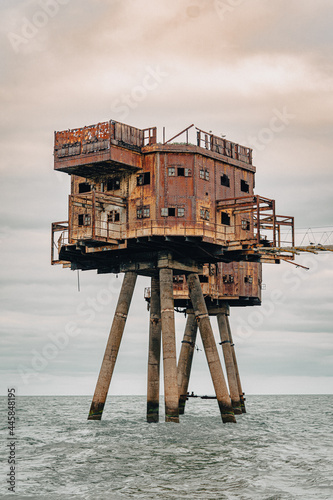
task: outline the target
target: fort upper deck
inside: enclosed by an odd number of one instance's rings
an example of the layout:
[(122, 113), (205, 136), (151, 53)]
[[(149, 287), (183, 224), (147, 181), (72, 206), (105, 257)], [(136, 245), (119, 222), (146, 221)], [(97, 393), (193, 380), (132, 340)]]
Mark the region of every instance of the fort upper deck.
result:
[[(281, 246), (281, 226), (290, 228), (290, 244), (293, 238), (293, 218), (275, 215), (275, 201), (254, 194), (255, 168), (252, 163), (252, 150), (196, 128), (196, 144), (189, 144), (188, 131), (192, 125), (170, 140), (158, 144), (156, 128), (138, 129), (112, 120), (91, 126), (55, 133), (54, 169), (71, 175), (71, 193), (69, 197), (69, 222), (53, 223), (53, 262), (70, 262), (75, 266), (85, 269), (95, 268), (100, 272), (109, 272), (130, 259), (145, 259), (150, 252), (170, 251), (199, 262), (235, 261), (244, 259), (261, 260), (258, 252), (252, 249), (260, 247)], [(181, 134), (186, 134), (184, 143), (170, 143)], [(277, 261), (276, 254), (270, 260)]]

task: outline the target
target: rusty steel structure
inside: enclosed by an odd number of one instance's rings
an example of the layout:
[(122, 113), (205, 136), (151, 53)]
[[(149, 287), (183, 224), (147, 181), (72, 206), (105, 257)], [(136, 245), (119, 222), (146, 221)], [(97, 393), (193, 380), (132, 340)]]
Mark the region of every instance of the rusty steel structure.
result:
[[(252, 150), (197, 128), (192, 125), (167, 141), (157, 142), (157, 128), (140, 129), (111, 120), (96, 125), (55, 133), (54, 169), (71, 175), (71, 192), (69, 196), (68, 220), (52, 223), (51, 263), (82, 270), (95, 269), (99, 274), (124, 272), (125, 275), (88, 419), (101, 419), (135, 285), (137, 275), (150, 276), (152, 286), (144, 292), (150, 307), (147, 404), (147, 422), (156, 422), (159, 418), (159, 380), (161, 352), (163, 356), (164, 375), (165, 419), (176, 423), (184, 412), (196, 335), (199, 328), (218, 404), (223, 422), (235, 422), (235, 415), (246, 411), (228, 316), (231, 307), (261, 305), (262, 262), (279, 263), (281, 259), (292, 261), (294, 257), (294, 218), (276, 214), (275, 201), (254, 193), (256, 167), (252, 164)], [(174, 310), (187, 312), (187, 322), (178, 362), (176, 356)], [(227, 379), (224, 375), (210, 320), (213, 315), (217, 317)], [(195, 131), (195, 142), (189, 142), (189, 132)], [(185, 142), (174, 142), (181, 134), (185, 136)]]

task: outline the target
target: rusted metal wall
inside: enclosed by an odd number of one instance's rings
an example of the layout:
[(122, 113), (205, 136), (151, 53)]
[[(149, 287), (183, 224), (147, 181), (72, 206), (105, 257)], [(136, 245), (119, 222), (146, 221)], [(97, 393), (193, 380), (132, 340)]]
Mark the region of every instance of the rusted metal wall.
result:
[[(240, 262), (209, 264), (205, 264), (203, 274), (200, 279), (204, 295), (214, 300), (236, 301), (240, 299), (251, 298), (261, 300), (262, 272), (262, 264), (255, 262)], [(174, 298), (183, 301), (189, 298), (185, 275), (183, 275), (174, 277)]]
[[(116, 241), (158, 236), (169, 237), (198, 237), (204, 242), (241, 249), (246, 245), (261, 243), (256, 226), (260, 225), (260, 214), (255, 212), (255, 199), (253, 195), (255, 168), (252, 164), (251, 150), (224, 139), (202, 133), (201, 147), (189, 144), (161, 144), (156, 142), (156, 128), (140, 129), (116, 122), (110, 121), (88, 127), (55, 133), (55, 168), (72, 174), (72, 184), (69, 205), (69, 240), (72, 244), (79, 240), (103, 241), (114, 245)], [(268, 199), (274, 209), (269, 223), (274, 233), (276, 228), (274, 202)], [(243, 210), (238, 199), (250, 198), (247, 210)]]

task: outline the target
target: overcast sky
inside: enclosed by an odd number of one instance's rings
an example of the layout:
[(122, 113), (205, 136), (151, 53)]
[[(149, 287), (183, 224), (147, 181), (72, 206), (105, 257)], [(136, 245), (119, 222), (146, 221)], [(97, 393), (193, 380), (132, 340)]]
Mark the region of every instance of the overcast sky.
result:
[[(2, 0), (0, 4), (1, 34), (1, 217), (1, 394), (14, 384), (20, 394), (93, 394), (121, 282), (122, 276), (98, 275), (92, 271), (80, 274), (81, 292), (77, 287), (77, 274), (60, 266), (50, 266), (50, 223), (67, 219), (68, 175), (53, 172), (53, 131), (93, 124), (111, 118), (141, 128), (157, 125), (160, 136), (165, 125), (168, 138), (191, 124), (254, 148), (254, 162), (257, 168), (256, 193), (276, 200), (278, 214), (294, 215), (300, 239), (307, 228), (318, 228), (303, 243), (308, 243), (332, 230), (333, 34), (333, 2), (329, 0), (96, 0), (11, 1)], [(283, 262), (280, 266), (264, 265), (263, 280), (266, 285), (262, 307), (231, 309), (231, 321), (244, 391), (253, 394), (286, 393), (331, 393), (333, 357), (333, 254), (308, 255), (295, 258), (310, 271)], [(149, 318), (142, 293), (150, 280), (139, 278), (109, 394), (145, 394)], [(190, 389), (200, 394), (211, 394), (213, 390), (203, 350), (195, 353)], [(179, 349), (185, 317), (177, 315), (177, 345)]]

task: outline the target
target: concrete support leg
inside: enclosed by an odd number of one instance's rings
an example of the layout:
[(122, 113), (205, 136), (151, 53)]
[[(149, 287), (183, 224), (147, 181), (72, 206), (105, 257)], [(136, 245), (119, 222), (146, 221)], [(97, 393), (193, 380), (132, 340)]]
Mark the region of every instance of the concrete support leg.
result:
[(217, 318), (222, 347), (226, 370), (230, 394), (232, 406), (235, 414), (240, 414), (242, 413), (240, 397), (238, 387), (234, 362), (228, 328), (227, 321), (227, 316), (225, 312), (217, 313)]
[(90, 410), (88, 420), (100, 420), (102, 415), (114, 368), (128, 313), (137, 277), (137, 274), (133, 272), (127, 272), (124, 277), (113, 321), (108, 340), (99, 376)]
[(163, 268), (160, 271), (160, 289), (161, 311), (162, 340), (163, 352), (164, 384), (165, 406), (165, 422), (179, 422), (178, 397), (177, 368), (175, 334), (174, 308), (173, 289), (173, 269)]
[(242, 413), (246, 413), (245, 403), (244, 392), (243, 392), (240, 378), (239, 373), (237, 361), (232, 336), (230, 325), (230, 323), (228, 318), (226, 315), (226, 321), (230, 343), (232, 353), (235, 372), (237, 382), (238, 390), (240, 398)]
[(151, 423), (159, 421), (159, 388), (160, 366), (161, 333), (161, 320), (160, 297), (160, 285), (158, 277), (152, 277), (151, 282), (150, 316), (149, 341), (148, 368), (147, 399), (147, 422)]
[(194, 312), (188, 313), (186, 325), (178, 362), (178, 374), (179, 406), (179, 415), (184, 414), (186, 401), (187, 400), (186, 395), (187, 394), (192, 362), (197, 332), (197, 322), (195, 318)]
[(188, 275), (187, 282), (195, 316), (198, 322), (207, 360), (213, 383), (223, 422), (236, 422), (228, 390), (223, 373), (221, 364), (212, 329), (206, 305), (204, 299), (198, 275), (194, 273)]

